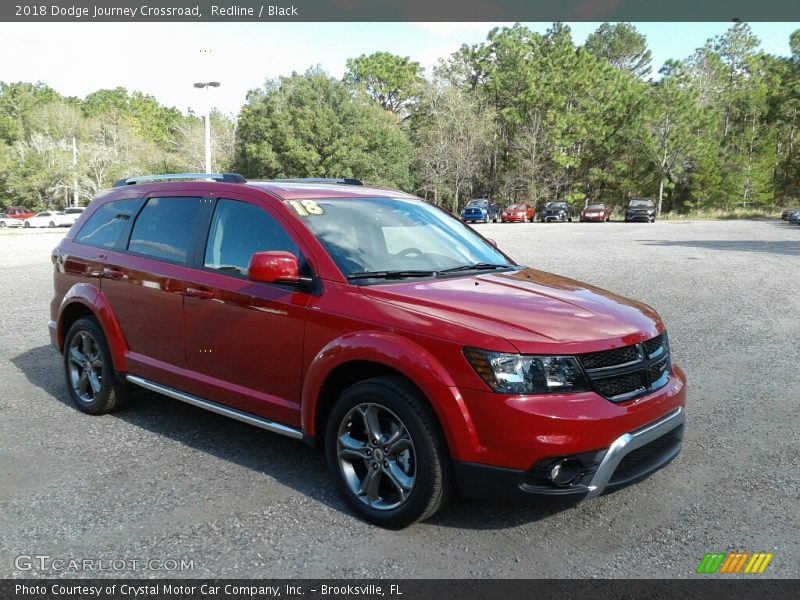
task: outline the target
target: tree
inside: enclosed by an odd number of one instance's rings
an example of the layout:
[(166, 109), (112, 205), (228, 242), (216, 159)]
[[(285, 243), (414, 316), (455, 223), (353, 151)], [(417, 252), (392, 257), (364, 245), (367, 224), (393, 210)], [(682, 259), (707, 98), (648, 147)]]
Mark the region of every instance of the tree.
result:
[(645, 157), (653, 165), (658, 181), (657, 214), (661, 215), (663, 208), (664, 187), (666, 183), (676, 184), (681, 177), (685, 178), (701, 148), (708, 123), (707, 115), (698, 104), (696, 92), (690, 88), (684, 78), (674, 76), (666, 77), (649, 89), (648, 97), (649, 103), (645, 112), (642, 145)]
[(409, 57), (402, 57), (386, 52), (376, 52), (369, 55), (362, 55), (357, 58), (347, 60), (347, 70), (343, 80), (350, 85), (363, 87), (367, 94), (374, 99), (385, 109), (399, 116), (414, 102), (423, 81), (423, 70), (419, 63), (411, 61)]
[(642, 79), (650, 75), (652, 57), (647, 45), (645, 36), (638, 32), (634, 26), (629, 23), (611, 23), (605, 22), (593, 33), (588, 36), (584, 47), (597, 57), (607, 60), (613, 67), (636, 78)]
[(353, 92), (342, 82), (332, 78), (319, 69), (312, 69), (303, 75), (294, 75), (267, 82), (264, 89), (250, 91), (239, 118), (236, 145), (235, 169), (246, 176), (276, 178), (289, 177), (356, 177), (378, 184), (390, 185), (406, 189), (414, 188), (411, 169), (414, 158), (414, 149), (394, 117), (363, 93)]
[(460, 90), (450, 87), (441, 88), (430, 86), (420, 100), (419, 120), (415, 125), (415, 139), (418, 149), (418, 162), (422, 187), (433, 192), (436, 203), (448, 198), (451, 212), (457, 212), (463, 192), (474, 175), (481, 167), (489, 142), (492, 138), (492, 118), (479, 105)]

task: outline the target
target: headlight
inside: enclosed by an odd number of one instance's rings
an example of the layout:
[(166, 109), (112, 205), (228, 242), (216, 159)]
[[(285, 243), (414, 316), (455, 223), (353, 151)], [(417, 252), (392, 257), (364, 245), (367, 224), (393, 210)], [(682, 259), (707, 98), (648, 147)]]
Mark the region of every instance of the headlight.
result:
[(567, 393), (588, 390), (587, 382), (575, 358), (570, 356), (532, 356), (491, 352), (474, 349), (465, 349), (464, 354), (470, 364), (483, 381), (496, 393), (513, 394)]

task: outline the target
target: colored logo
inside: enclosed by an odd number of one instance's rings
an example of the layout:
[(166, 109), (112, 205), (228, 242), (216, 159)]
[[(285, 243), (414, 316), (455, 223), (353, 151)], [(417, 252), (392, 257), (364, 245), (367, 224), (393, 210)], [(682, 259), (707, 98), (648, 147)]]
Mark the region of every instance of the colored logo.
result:
[(704, 574), (760, 574), (764, 572), (773, 557), (773, 553), (757, 553), (735, 552), (733, 553), (707, 553), (702, 560), (697, 568), (696, 572)]

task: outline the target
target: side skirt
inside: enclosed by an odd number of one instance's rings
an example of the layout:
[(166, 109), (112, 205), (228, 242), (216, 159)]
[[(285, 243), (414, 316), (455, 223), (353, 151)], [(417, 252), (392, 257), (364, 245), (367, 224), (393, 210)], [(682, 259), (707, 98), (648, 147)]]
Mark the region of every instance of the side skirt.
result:
[(127, 375), (126, 379), (131, 383), (149, 390), (215, 413), (235, 419), (263, 429), (295, 439), (301, 440), (305, 437), (300, 430), (287, 426), (207, 400), (180, 391), (133, 375)]

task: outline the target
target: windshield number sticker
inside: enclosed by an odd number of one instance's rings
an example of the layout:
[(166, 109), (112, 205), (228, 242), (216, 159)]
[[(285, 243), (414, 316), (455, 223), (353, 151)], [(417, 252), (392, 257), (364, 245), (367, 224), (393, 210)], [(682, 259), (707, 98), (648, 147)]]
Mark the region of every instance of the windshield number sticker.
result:
[(323, 209), (315, 200), (303, 200), (301, 201), (293, 200), (288, 202), (299, 216), (315, 216), (325, 214)]

